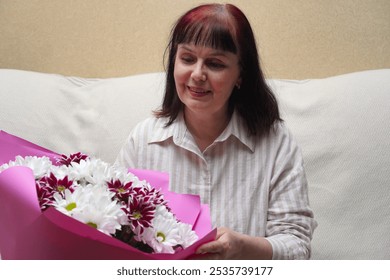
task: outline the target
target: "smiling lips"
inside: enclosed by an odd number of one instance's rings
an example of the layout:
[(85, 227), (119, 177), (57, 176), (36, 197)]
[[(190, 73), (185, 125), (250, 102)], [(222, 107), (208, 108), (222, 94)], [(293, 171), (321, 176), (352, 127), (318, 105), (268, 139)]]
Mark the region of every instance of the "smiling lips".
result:
[(206, 90), (202, 88), (193, 87), (187, 86), (188, 89), (191, 95), (198, 97), (200, 97), (208, 94), (212, 92), (210, 90)]

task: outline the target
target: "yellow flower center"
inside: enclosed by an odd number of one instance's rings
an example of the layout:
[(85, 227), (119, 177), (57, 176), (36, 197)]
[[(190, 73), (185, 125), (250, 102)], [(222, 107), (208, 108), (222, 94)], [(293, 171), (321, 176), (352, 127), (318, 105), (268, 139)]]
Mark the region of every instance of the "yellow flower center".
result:
[(142, 214), (138, 211), (136, 211), (132, 213), (132, 217), (137, 220), (141, 219), (142, 218)]
[(71, 202), (73, 203), (69, 203), (65, 208), (67, 211), (71, 211), (78, 206), (76, 204), (75, 202)]
[(166, 238), (165, 234), (161, 232), (157, 232), (157, 238), (159, 242), (164, 242)]
[(58, 192), (63, 192), (66, 188), (64, 186), (60, 185), (58, 185), (57, 188)]
[(86, 223), (89, 227), (90, 226), (94, 228), (97, 229), (97, 224), (96, 224), (92, 222), (88, 222)]

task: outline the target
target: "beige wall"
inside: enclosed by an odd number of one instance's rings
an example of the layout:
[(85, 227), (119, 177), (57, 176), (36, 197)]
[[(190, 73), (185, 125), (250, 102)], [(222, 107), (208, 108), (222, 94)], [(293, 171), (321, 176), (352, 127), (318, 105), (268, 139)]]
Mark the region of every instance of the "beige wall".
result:
[[(106, 77), (123, 76), (163, 70), (163, 54), (170, 28), (177, 17), (190, 8), (205, 1), (163, 0), (0, 0), (0, 68), (13, 68), (88, 77)], [(247, 15), (253, 26), (258, 42), (264, 68), (268, 77), (294, 79), (315, 78), (369, 69), (390, 68), (390, 0), (237, 0), (229, 2), (240, 7)]]

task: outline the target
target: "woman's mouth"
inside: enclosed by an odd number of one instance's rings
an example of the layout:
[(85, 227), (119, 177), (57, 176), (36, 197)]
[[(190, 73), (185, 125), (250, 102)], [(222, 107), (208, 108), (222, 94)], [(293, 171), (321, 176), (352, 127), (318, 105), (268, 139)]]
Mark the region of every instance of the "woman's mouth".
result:
[(197, 96), (203, 96), (208, 94), (212, 91), (206, 89), (195, 87), (193, 87), (187, 86), (187, 88), (192, 95)]

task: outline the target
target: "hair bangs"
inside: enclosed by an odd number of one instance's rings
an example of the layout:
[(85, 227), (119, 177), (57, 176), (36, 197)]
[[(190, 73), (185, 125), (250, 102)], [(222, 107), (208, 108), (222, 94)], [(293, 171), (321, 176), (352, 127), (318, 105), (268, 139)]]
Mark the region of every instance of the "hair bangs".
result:
[(182, 33), (180, 38), (178, 38), (177, 42), (178, 44), (183, 43), (193, 44), (199, 46), (203, 46), (212, 48), (224, 51), (228, 51), (237, 54), (237, 47), (230, 28), (228, 23), (217, 19), (212, 20), (203, 18), (202, 20), (193, 20)]

